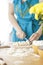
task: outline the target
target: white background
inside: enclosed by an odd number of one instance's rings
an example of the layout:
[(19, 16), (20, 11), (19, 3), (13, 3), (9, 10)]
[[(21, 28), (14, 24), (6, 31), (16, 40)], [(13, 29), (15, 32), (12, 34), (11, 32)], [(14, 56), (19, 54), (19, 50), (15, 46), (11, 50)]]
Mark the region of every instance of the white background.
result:
[(3, 41), (8, 41), (9, 34), (11, 30), (11, 25), (8, 18), (8, 0), (0, 0), (0, 40)]

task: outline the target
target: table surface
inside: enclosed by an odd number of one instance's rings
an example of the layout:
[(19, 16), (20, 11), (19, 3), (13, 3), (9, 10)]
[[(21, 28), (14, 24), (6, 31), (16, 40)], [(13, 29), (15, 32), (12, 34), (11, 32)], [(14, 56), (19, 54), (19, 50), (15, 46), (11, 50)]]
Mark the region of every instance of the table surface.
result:
[[(6, 49), (0, 49), (0, 58), (3, 58), (4, 60), (7, 64), (8, 65), (43, 65), (43, 59), (41, 58), (40, 57), (40, 56), (35, 54), (30, 50), (28, 51), (30, 51), (26, 56), (24, 53), (24, 56), (18, 56), (10, 55), (6, 54), (6, 53), (8, 49), (4, 50)], [(22, 54), (21, 53), (21, 55), (22, 55)]]

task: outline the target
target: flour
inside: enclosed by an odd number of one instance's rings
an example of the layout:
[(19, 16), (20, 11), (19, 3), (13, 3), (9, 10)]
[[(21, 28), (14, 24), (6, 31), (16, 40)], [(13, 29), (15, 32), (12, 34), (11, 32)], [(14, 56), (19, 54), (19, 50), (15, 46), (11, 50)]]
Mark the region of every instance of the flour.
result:
[(28, 56), (28, 54), (33, 52), (34, 51), (30, 48), (26, 49), (28, 48), (19, 48), (17, 49), (10, 49), (9, 51), (9, 55), (17, 57), (21, 57)]
[(10, 47), (7, 53), (9, 55), (14, 56), (18, 56), (22, 57), (23, 56), (27, 56), (29, 52), (30, 53), (29, 49), (30, 51), (29, 45), (29, 41), (20, 41), (22, 42), (18, 41), (20, 42), (13, 42), (11, 48)]
[[(24, 49), (21, 51), (21, 49), (16, 51), (16, 53), (13, 54), (13, 56), (16, 56), (16, 57), (19, 56), (20, 57), (28, 56), (28, 54), (33, 51), (30, 51), (30, 49)], [(21, 52), (20, 51), (21, 51)]]
[(43, 41), (42, 40), (40, 41), (33, 41), (33, 45), (38, 46), (42, 46), (43, 45)]
[(15, 65), (19, 65), (19, 64), (24, 62), (19, 60), (14, 62)]

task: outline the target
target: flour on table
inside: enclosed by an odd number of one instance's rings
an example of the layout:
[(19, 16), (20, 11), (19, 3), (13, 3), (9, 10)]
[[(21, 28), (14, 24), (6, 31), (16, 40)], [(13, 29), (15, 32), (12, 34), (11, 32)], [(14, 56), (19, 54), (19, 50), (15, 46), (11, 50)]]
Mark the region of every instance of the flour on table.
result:
[(33, 51), (30, 47), (29, 49), (25, 48), (19, 48), (17, 49), (13, 50), (15, 49), (10, 49), (9, 52), (8, 56), (9, 55), (18, 57), (19, 56), (20, 57), (24, 56), (28, 56), (28, 54), (33, 52)]
[(31, 49), (27, 47), (29, 47), (29, 41), (20, 41), (22, 42), (18, 41), (20, 42), (13, 42), (12, 46), (11, 47), (8, 51), (8, 55), (15, 56), (27, 56), (29, 52), (30, 53), (32, 51), (28, 51)]

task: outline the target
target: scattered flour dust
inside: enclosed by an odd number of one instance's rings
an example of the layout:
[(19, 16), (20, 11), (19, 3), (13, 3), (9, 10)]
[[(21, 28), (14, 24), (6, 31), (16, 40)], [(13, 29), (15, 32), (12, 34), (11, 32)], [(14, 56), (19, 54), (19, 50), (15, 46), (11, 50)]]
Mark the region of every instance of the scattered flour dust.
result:
[(31, 52), (32, 54), (33, 50), (31, 48), (27, 49), (28, 48), (20, 48), (16, 49), (10, 49), (8, 53), (9, 53), (9, 55), (14, 56), (18, 57), (17, 56), (21, 57), (24, 56), (29, 56), (27, 55)]
[[(26, 48), (26, 46), (29, 46), (29, 41), (25, 41), (27, 42), (23, 41), (21, 42), (15, 42), (12, 47), (8, 50), (8, 54), (14, 56), (27, 56), (29, 52), (30, 54), (31, 50), (30, 48)], [(14, 47), (19, 47), (17, 48)], [(21, 48), (22, 47), (24, 48)]]

